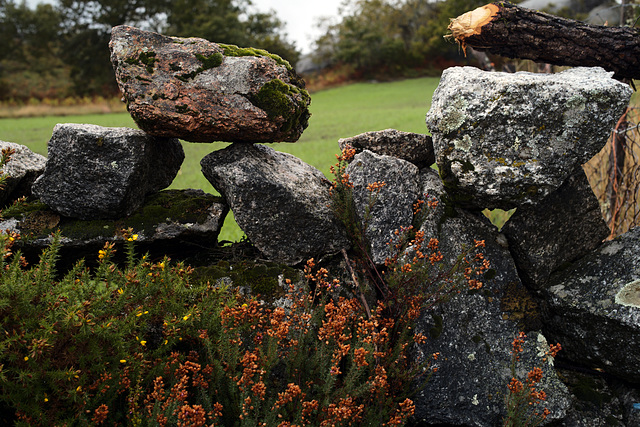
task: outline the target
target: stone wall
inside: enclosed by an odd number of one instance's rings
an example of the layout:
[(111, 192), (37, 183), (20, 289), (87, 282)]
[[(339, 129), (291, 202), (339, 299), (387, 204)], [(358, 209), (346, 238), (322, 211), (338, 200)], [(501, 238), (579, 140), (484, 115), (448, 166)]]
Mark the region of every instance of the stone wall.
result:
[[(338, 141), (340, 147), (354, 147), (357, 153), (346, 170), (353, 182), (355, 207), (361, 219), (368, 205), (368, 183), (386, 182), (370, 210), (367, 232), (373, 262), (383, 266), (394, 231), (413, 224), (430, 237), (438, 238), (446, 262), (453, 263), (463, 245), (483, 239), (492, 268), (484, 275), (482, 291), (462, 292), (421, 317), (416, 328), (430, 338), (414, 350), (417, 359), (439, 352), (438, 370), (416, 397), (415, 425), (499, 426), (504, 412), (504, 397), (510, 377), (511, 342), (521, 329), (529, 335), (521, 367), (543, 366), (550, 421), (559, 426), (640, 425), (640, 315), (640, 232), (635, 229), (613, 241), (603, 242), (609, 233), (581, 166), (600, 150), (628, 102), (632, 91), (601, 69), (577, 68), (553, 75), (487, 73), (467, 66), (445, 70), (425, 120), (431, 136), (389, 130), (366, 133)], [(68, 257), (79, 256), (109, 240), (122, 240), (118, 230), (131, 226), (147, 250), (170, 251), (177, 256), (219, 249), (217, 238), (222, 222), (230, 209), (261, 259), (297, 268), (310, 257), (336, 264), (335, 253), (350, 246), (347, 234), (330, 209), (330, 183), (319, 171), (296, 158), (254, 142), (293, 141), (299, 137), (307, 123), (309, 99), (302, 82), (283, 61), (260, 50), (243, 50), (202, 40), (169, 38), (128, 27), (117, 27), (112, 35), (112, 60), (130, 112), (142, 130), (105, 128), (89, 125), (59, 125), (54, 129), (46, 161), (22, 147), (6, 171), (17, 183), (4, 191), (5, 203), (22, 194), (37, 200), (26, 210), (7, 208), (0, 228), (33, 235), (22, 249), (36, 251), (47, 244), (50, 230), (61, 228)], [(197, 190), (163, 191), (175, 177), (184, 156), (177, 138), (203, 142), (221, 139), (236, 143), (202, 158), (202, 172), (223, 197), (214, 197)], [(480, 212), (486, 208), (518, 209), (502, 230), (498, 230)], [(412, 204), (422, 197), (436, 203), (420, 221), (413, 215)], [(545, 356), (551, 342), (562, 342), (563, 349), (557, 361)], [(594, 394), (607, 397), (596, 405), (588, 398)]]

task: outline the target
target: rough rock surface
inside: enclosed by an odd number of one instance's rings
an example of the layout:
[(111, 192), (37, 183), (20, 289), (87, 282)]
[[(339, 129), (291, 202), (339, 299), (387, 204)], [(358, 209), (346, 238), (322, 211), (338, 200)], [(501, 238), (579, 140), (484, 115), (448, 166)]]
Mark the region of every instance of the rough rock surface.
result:
[(343, 138), (339, 140), (339, 146), (342, 151), (346, 146), (350, 146), (355, 149), (357, 153), (367, 150), (371, 151), (377, 154), (395, 157), (405, 160), (412, 163), (421, 168), (430, 166), (435, 163), (435, 155), (431, 136), (424, 134), (420, 134), (400, 131), (393, 129), (388, 129), (384, 130), (368, 132), (347, 138)]
[(551, 276), (546, 296), (547, 312), (544, 317), (548, 335), (562, 343), (564, 357), (581, 364), (601, 369), (606, 373), (616, 375), (628, 381), (640, 383), (640, 295), (640, 228), (635, 228), (619, 237), (603, 244), (597, 250), (582, 258), (569, 267)]
[(139, 130), (124, 128), (110, 128), (84, 124), (57, 124), (54, 129), (52, 137), (48, 145), (48, 157), (44, 172), (34, 183), (32, 191), (43, 202), (57, 212), (65, 216), (83, 219), (117, 218), (129, 215), (143, 204), (145, 196), (169, 186), (175, 177), (184, 159), (184, 153), (179, 140), (152, 137)]
[(287, 62), (265, 51), (214, 43), (203, 39), (169, 37), (127, 26), (113, 27), (110, 45), (112, 62), (118, 84), (127, 102), (129, 112), (140, 128), (152, 135), (178, 138), (195, 142), (229, 141), (264, 142), (296, 141), (308, 125), (310, 97), (304, 88), (304, 83)]
[[(424, 169), (422, 180), (424, 192), (430, 194), (432, 200), (438, 201), (438, 207), (422, 228), (428, 236), (436, 229), (445, 262), (450, 263), (462, 252), (462, 245), (472, 245), (474, 239), (485, 240), (486, 248), (482, 251), (491, 262), (491, 268), (485, 275), (481, 291), (463, 291), (429, 312), (424, 313), (416, 326), (417, 331), (422, 332), (430, 338), (418, 348), (418, 355), (423, 359), (436, 352), (440, 353), (436, 365), (438, 370), (414, 400), (416, 407), (416, 419), (425, 425), (436, 424), (474, 426), (500, 426), (505, 412), (504, 400), (511, 377), (511, 352), (513, 339), (525, 324), (524, 317), (535, 317), (535, 306), (520, 283), (515, 267), (508, 252), (501, 244), (502, 240), (497, 231), (485, 218), (460, 210), (450, 211), (441, 207), (445, 202), (435, 187), (434, 171)], [(517, 377), (522, 381), (533, 366), (543, 368), (544, 376), (539, 389), (546, 391), (548, 398), (547, 406), (551, 412), (549, 419), (561, 419), (566, 413), (569, 403), (569, 392), (556, 375), (551, 358), (544, 359), (548, 344), (544, 336), (537, 332), (529, 332), (525, 345), (525, 350), (517, 367)]]
[(222, 198), (207, 194), (200, 190), (165, 190), (149, 196), (143, 205), (127, 218), (100, 220), (80, 220), (63, 216), (49, 209), (46, 205), (36, 201), (20, 206), (13, 206), (3, 212), (4, 221), (0, 222), (0, 230), (8, 230), (30, 237), (16, 241), (17, 248), (35, 261), (42, 250), (50, 244), (52, 231), (61, 230), (61, 262), (70, 267), (79, 258), (86, 258), (88, 262), (96, 258), (86, 254), (95, 254), (108, 241), (122, 241), (121, 230), (131, 227), (138, 236), (136, 247), (137, 253), (149, 253), (152, 258), (167, 255), (174, 259), (183, 259), (191, 254), (201, 253), (204, 248), (215, 248), (220, 230), (229, 209)]
[(630, 87), (611, 78), (611, 74), (600, 68), (575, 68), (556, 74), (546, 74), (487, 72), (471, 67), (453, 67), (444, 71), (440, 83), (433, 96), (431, 108), (425, 119), (432, 134), (437, 163), (445, 184), (455, 190), (458, 203), (474, 209), (495, 208), (509, 209), (527, 204), (535, 204), (560, 186), (576, 167), (585, 163), (603, 147), (610, 132), (628, 104), (632, 91)]
[[(365, 150), (355, 156), (345, 171), (353, 184), (353, 196), (358, 215), (361, 221), (366, 221), (367, 225), (365, 235), (371, 247), (370, 253), (375, 264), (384, 264), (386, 258), (394, 255), (389, 243), (394, 237), (394, 231), (411, 225), (413, 217), (413, 205), (418, 198), (418, 169), (415, 165), (404, 160), (389, 156), (376, 154), (368, 150)], [(367, 187), (372, 183), (386, 183), (379, 191), (370, 191)], [(365, 219), (367, 210), (369, 217)]]
[(518, 268), (521, 280), (529, 287), (537, 289), (545, 285), (551, 273), (566, 263), (571, 262), (585, 255), (599, 246), (608, 235), (610, 231), (602, 216), (599, 203), (591, 188), (583, 169), (579, 167), (577, 171), (566, 180), (559, 189), (549, 195), (535, 206), (523, 206), (518, 209), (505, 225), (502, 230), (508, 240), (511, 253)]
[(329, 183), (321, 172), (289, 154), (278, 152), (268, 146), (249, 144), (232, 144), (226, 148), (209, 154), (201, 162), (203, 174), (226, 199), (235, 216), (236, 222), (255, 246), (270, 260), (294, 265), (312, 257), (319, 258), (323, 255), (348, 247), (348, 242), (330, 207)]
[(26, 146), (9, 142), (0, 141), (0, 151), (6, 148), (16, 150), (9, 162), (2, 168), (2, 172), (7, 178), (4, 185), (4, 188), (0, 189), (0, 207), (1, 207), (23, 196), (27, 196), (31, 195), (31, 187), (36, 178), (42, 173), (45, 167), (46, 159), (44, 156), (33, 152)]

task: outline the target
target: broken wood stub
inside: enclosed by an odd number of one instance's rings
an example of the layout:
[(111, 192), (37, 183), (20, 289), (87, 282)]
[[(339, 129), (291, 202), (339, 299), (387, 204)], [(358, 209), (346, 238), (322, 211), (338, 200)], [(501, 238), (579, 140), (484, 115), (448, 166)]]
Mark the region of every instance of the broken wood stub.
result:
[(627, 27), (609, 27), (592, 25), (524, 8), (505, 2), (499, 2), (486, 5), (453, 19), (449, 27), (452, 37), (464, 48), (469, 45), (475, 49), (511, 58), (520, 58), (557, 65), (578, 66), (600, 66), (615, 73), (614, 77), (618, 79), (640, 79), (640, 29)]

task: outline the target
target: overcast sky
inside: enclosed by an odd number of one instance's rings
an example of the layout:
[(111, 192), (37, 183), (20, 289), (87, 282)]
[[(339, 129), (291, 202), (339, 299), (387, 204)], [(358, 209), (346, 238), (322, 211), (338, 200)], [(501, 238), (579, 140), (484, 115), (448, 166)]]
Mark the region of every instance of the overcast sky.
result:
[[(312, 42), (319, 34), (316, 24), (317, 19), (321, 17), (335, 17), (342, 0), (252, 0), (254, 7), (257, 11), (266, 12), (271, 10), (275, 11), (280, 20), (284, 22), (289, 39), (295, 42), (297, 48), (304, 53), (311, 52)], [(38, 3), (48, 3), (55, 4), (56, 0), (26, 0), (31, 7)]]

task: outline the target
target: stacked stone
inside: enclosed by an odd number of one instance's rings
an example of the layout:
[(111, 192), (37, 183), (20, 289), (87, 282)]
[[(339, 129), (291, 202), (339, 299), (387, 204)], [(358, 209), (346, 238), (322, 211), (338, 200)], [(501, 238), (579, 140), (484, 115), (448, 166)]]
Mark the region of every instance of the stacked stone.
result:
[[(114, 27), (110, 44), (117, 81), (131, 115), (141, 130), (69, 124), (56, 125), (48, 147), (49, 156), (33, 187), (33, 194), (60, 216), (84, 220), (126, 218), (141, 208), (147, 197), (170, 185), (185, 159), (179, 138), (190, 142), (245, 142), (244, 147), (230, 147), (215, 156), (252, 149), (255, 142), (296, 141), (308, 124), (310, 99), (303, 82), (286, 61), (265, 51), (213, 43), (203, 39), (169, 37), (127, 26)], [(237, 220), (260, 249), (271, 257), (295, 264), (316, 253), (336, 250), (336, 246), (323, 247), (315, 243), (324, 234), (330, 238), (336, 233), (326, 232), (325, 222), (332, 223), (328, 207), (328, 186), (319, 171), (307, 166), (297, 169), (283, 165), (291, 181), (285, 185), (285, 193), (297, 182), (306, 182), (318, 191), (314, 207), (308, 198), (299, 206), (311, 209), (306, 218), (312, 244), (303, 244), (301, 249), (277, 254), (261, 243), (260, 230), (250, 225), (253, 207), (237, 206), (244, 198), (234, 198), (221, 179), (215, 187), (229, 199), (222, 207), (217, 199), (209, 210), (218, 217), (206, 220), (206, 232), (219, 231), (230, 205), (238, 209)], [(292, 214), (274, 212), (274, 225), (287, 228)], [(258, 152), (277, 157), (274, 150), (262, 147)], [(203, 170), (207, 176), (215, 176), (217, 170), (213, 167)], [(284, 196), (285, 204), (295, 199), (300, 199), (301, 195)], [(271, 201), (266, 205), (276, 208), (284, 204)], [(160, 224), (152, 235), (165, 235), (157, 231), (168, 224)], [(253, 182), (249, 187), (261, 187), (260, 182)], [(258, 159), (258, 167), (266, 166)], [(319, 224), (312, 228), (313, 220)]]
[[(352, 146), (357, 152), (346, 172), (351, 176), (356, 214), (367, 224), (365, 237), (374, 264), (382, 265), (393, 252), (394, 230), (415, 226), (428, 238), (437, 238), (447, 267), (455, 263), (461, 247), (482, 239), (492, 268), (485, 273), (481, 292), (462, 292), (421, 317), (414, 328), (431, 339), (415, 347), (416, 361), (424, 361), (438, 351), (437, 371), (415, 398), (417, 423), (480, 426), (500, 425), (504, 414), (504, 395), (511, 376), (511, 341), (520, 329), (527, 329), (529, 337), (520, 361), (521, 368), (543, 367), (550, 419), (566, 425), (589, 425), (571, 402), (574, 398), (557, 376), (546, 339), (561, 342), (568, 361), (601, 370), (640, 385), (640, 274), (637, 230), (602, 245), (609, 232), (581, 167), (603, 147), (610, 131), (628, 103), (632, 91), (599, 68), (577, 68), (553, 75), (487, 73), (467, 66), (445, 70), (425, 120), (432, 136), (405, 133), (390, 129), (340, 140), (340, 147)], [(142, 131), (102, 128), (85, 125), (59, 125), (54, 131), (45, 172), (33, 186), (34, 193), (60, 214), (82, 218), (128, 216), (146, 196), (168, 185), (179, 169), (183, 155), (177, 138), (195, 142), (225, 141), (234, 143), (201, 159), (202, 172), (223, 197), (247, 237), (267, 259), (297, 265), (311, 257), (321, 257), (349, 247), (344, 231), (331, 212), (329, 183), (319, 171), (296, 158), (255, 143), (297, 140), (307, 125), (309, 99), (302, 82), (285, 62), (262, 51), (212, 43), (204, 40), (167, 37), (125, 26), (114, 28), (111, 45), (113, 66), (129, 110)], [(480, 212), (486, 208), (518, 209), (500, 232)], [(618, 403), (629, 425), (633, 425), (632, 402), (640, 396), (636, 387)], [(427, 198), (433, 206), (417, 218), (413, 210), (415, 201)], [(384, 182), (372, 202), (369, 183)]]

